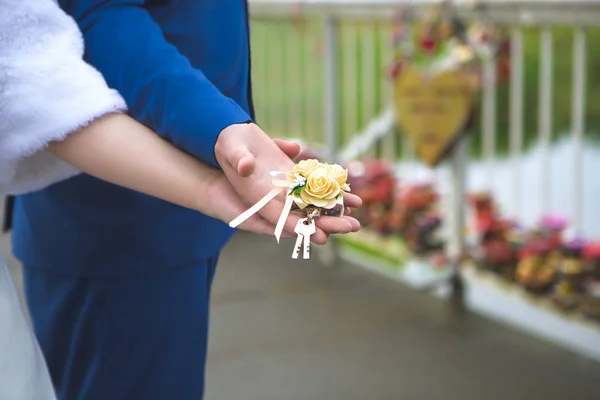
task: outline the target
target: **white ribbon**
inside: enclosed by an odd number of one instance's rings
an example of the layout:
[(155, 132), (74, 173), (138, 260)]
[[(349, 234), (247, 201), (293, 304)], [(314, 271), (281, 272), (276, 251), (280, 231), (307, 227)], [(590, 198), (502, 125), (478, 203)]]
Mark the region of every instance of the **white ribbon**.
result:
[[(229, 226), (233, 228), (237, 227), (259, 211), (270, 201), (282, 192), (289, 188), (292, 182), (288, 179), (286, 174), (278, 171), (270, 171), (271, 181), (275, 187), (254, 205), (229, 223)], [(294, 199), (290, 194), (286, 199), (284, 206), (277, 223), (274, 234), (278, 244), (286, 221), (291, 209)], [(277, 176), (285, 176), (285, 179), (281, 178)]]
[[(262, 209), (271, 200), (284, 191), (293, 189), (293, 182), (288, 178), (287, 174), (277, 171), (270, 172), (271, 182), (275, 187), (254, 205), (234, 219), (229, 224), (230, 228), (235, 228), (244, 222)], [(285, 203), (275, 228), (274, 235), (278, 243), (282, 234), (285, 223), (291, 211), (292, 206), (294, 202), (303, 210), (307, 205), (301, 201), (298, 197), (288, 194), (286, 197)], [(336, 199), (336, 204), (341, 205), (341, 216), (344, 216), (344, 209), (343, 194)]]
[(336, 201), (336, 205), (340, 205), (341, 207), (340, 213), (340, 217), (343, 216), (344, 216), (345, 208), (343, 197), (343, 192), (342, 195), (339, 196)]

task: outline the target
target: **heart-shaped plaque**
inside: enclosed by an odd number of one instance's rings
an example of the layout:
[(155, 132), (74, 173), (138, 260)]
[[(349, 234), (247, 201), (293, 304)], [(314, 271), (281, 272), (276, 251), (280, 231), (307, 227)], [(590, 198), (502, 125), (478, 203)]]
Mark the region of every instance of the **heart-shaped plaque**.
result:
[(433, 73), (429, 76), (423, 71), (414, 66), (408, 66), (396, 80), (394, 91), (394, 97), (397, 122), (405, 134), (409, 135), (415, 146), (419, 158), (427, 165), (434, 166), (442, 159), (463, 132), (472, 111), (476, 92), (473, 73), (464, 69), (453, 69)]

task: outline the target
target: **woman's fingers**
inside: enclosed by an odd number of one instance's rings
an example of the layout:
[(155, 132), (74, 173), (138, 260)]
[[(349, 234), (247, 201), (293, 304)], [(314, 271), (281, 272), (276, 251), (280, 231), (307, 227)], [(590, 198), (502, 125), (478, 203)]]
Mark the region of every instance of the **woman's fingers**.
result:
[(359, 221), (354, 218), (349, 216), (335, 217), (325, 216), (317, 218), (316, 223), (317, 227), (327, 234), (342, 234), (354, 232), (358, 231), (360, 229), (360, 225)]
[(344, 203), (346, 207), (355, 208), (359, 208), (362, 204), (362, 199), (358, 196), (354, 194), (350, 193), (346, 193), (344, 196)]

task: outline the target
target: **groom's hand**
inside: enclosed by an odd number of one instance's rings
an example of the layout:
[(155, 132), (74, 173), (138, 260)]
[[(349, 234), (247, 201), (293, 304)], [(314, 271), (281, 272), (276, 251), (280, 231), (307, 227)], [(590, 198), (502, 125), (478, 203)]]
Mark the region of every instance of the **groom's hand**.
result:
[[(291, 155), (299, 150), (295, 144), (283, 141), (275, 142), (255, 124), (239, 124), (230, 126), (222, 131), (215, 146), (216, 157), (226, 176), (242, 200), (249, 206), (253, 205), (273, 188), (269, 176), (269, 171), (279, 171), (286, 172), (294, 168), (294, 162), (286, 153)], [(328, 235), (332, 233), (347, 233), (357, 231), (360, 227), (359, 221), (351, 217), (345, 216), (340, 218), (336, 217), (321, 217), (317, 219), (317, 232), (310, 237), (314, 243), (323, 244), (327, 242)], [(272, 224), (276, 224), (284, 204), (284, 194), (274, 199), (259, 212), (262, 217)], [(347, 206), (351, 208), (360, 206), (361, 200), (356, 195), (347, 194), (344, 199)], [(285, 226), (285, 231), (292, 233), (300, 217), (291, 213)]]

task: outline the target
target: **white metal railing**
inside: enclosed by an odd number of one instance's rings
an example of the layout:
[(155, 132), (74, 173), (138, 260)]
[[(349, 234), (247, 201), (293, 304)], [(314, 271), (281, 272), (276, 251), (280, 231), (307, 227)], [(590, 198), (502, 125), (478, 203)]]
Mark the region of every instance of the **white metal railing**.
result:
[[(600, 27), (600, 1), (580, 0), (529, 0), (525, 1), (488, 0), (477, 2), (484, 5), (486, 14), (495, 22), (509, 25), (511, 30), (511, 77), (509, 85), (508, 104), (499, 104), (496, 77), (497, 65), (492, 61), (484, 65), (481, 105), (481, 153), (484, 161), (485, 179), (490, 189), (494, 189), (499, 154), (497, 145), (499, 136), (508, 137), (508, 153), (512, 178), (508, 187), (502, 187), (503, 192), (509, 191), (510, 213), (518, 215), (523, 213), (523, 198), (528, 195), (523, 176), (523, 156), (525, 149), (525, 117), (537, 112), (537, 139), (541, 153), (539, 165), (541, 180), (539, 203), (535, 212), (539, 214), (552, 210), (551, 197), (551, 142), (554, 130), (554, 99), (571, 96), (570, 134), (574, 144), (574, 161), (571, 167), (572, 186), (564, 189), (572, 193), (570, 216), (575, 231), (582, 232), (584, 213), (583, 155), (586, 126), (586, 85), (588, 48), (587, 41), (588, 30)], [(262, 21), (290, 24), (294, 21), (312, 21), (310, 34), (318, 40), (322, 40), (322, 59), (309, 61), (322, 63), (323, 84), (320, 88), (323, 113), (322, 136), (304, 132), (303, 139), (324, 145), (327, 157), (332, 160), (357, 155), (361, 152), (376, 154), (368, 146), (380, 138), (383, 142), (379, 155), (405, 161), (414, 159), (414, 149), (404, 141), (399, 155), (395, 150), (399, 146), (394, 135), (384, 135), (391, 130), (393, 121), (389, 116), (390, 96), (388, 84), (372, 77), (384, 62), (386, 50), (376, 53), (382, 36), (371, 33), (372, 41), (362, 40), (357, 27), (349, 52), (359, 52), (362, 57), (354, 57), (352, 62), (348, 62), (346, 53), (340, 60), (340, 52), (349, 38), (341, 34), (345, 23), (357, 23), (373, 27), (390, 21), (400, 6), (410, 6), (416, 10), (416, 16), (426, 6), (436, 1), (332, 1), (308, 0), (304, 1), (250, 0), (251, 15), (256, 24)], [(556, 53), (553, 27), (565, 27), (572, 30), (572, 76), (564, 78), (572, 82), (572, 93), (556, 93), (554, 65), (558, 59), (566, 57), (569, 52), (562, 48)], [(539, 45), (538, 98), (537, 111), (526, 99), (526, 68), (525, 53), (531, 44), (525, 40), (525, 32), (533, 27), (539, 30)], [(278, 91), (283, 89), (270, 81), (280, 65), (269, 50), (267, 59), (261, 55), (253, 61), (255, 69), (267, 64), (270, 72), (265, 74), (264, 89), (275, 86)], [(341, 111), (350, 95), (347, 83), (339, 84), (351, 66), (357, 83), (353, 85), (354, 107), (348, 112)], [(509, 126), (498, 128), (498, 109), (501, 105), (508, 108)], [(286, 54), (296, 51), (290, 33), (282, 40)], [(461, 6), (461, 13), (472, 13), (472, 0), (454, 1)], [(370, 115), (361, 125), (347, 129), (349, 119), (360, 121), (354, 115)], [(380, 97), (367, 105), (366, 97)], [(255, 92), (260, 104), (261, 92), (259, 87)], [(305, 83), (299, 90), (308, 91), (310, 86)], [(294, 113), (293, 107), (286, 106), (285, 112)], [(267, 30), (263, 35), (268, 44), (269, 34)], [(302, 92), (302, 101), (307, 102), (307, 94)], [(286, 68), (294, 67), (293, 63), (285, 62)], [(261, 106), (265, 111), (274, 104)], [(382, 102), (379, 110), (372, 105)], [(289, 73), (280, 71), (292, 80)], [(271, 36), (277, 36), (277, 31), (272, 31)], [(312, 118), (305, 114), (302, 118)]]
[[(496, 21), (516, 25), (544, 25), (597, 26), (598, 4), (596, 0), (455, 0), (454, 3), (464, 8), (464, 12), (471, 12), (470, 8), (474, 5), (484, 5)], [(422, 10), (428, 5), (440, 3), (438, 0), (328, 0), (249, 0), (251, 13), (263, 16), (288, 17), (301, 13), (305, 15), (333, 15), (337, 17), (349, 17), (363, 19), (391, 19), (399, 6), (413, 6), (417, 11)]]

